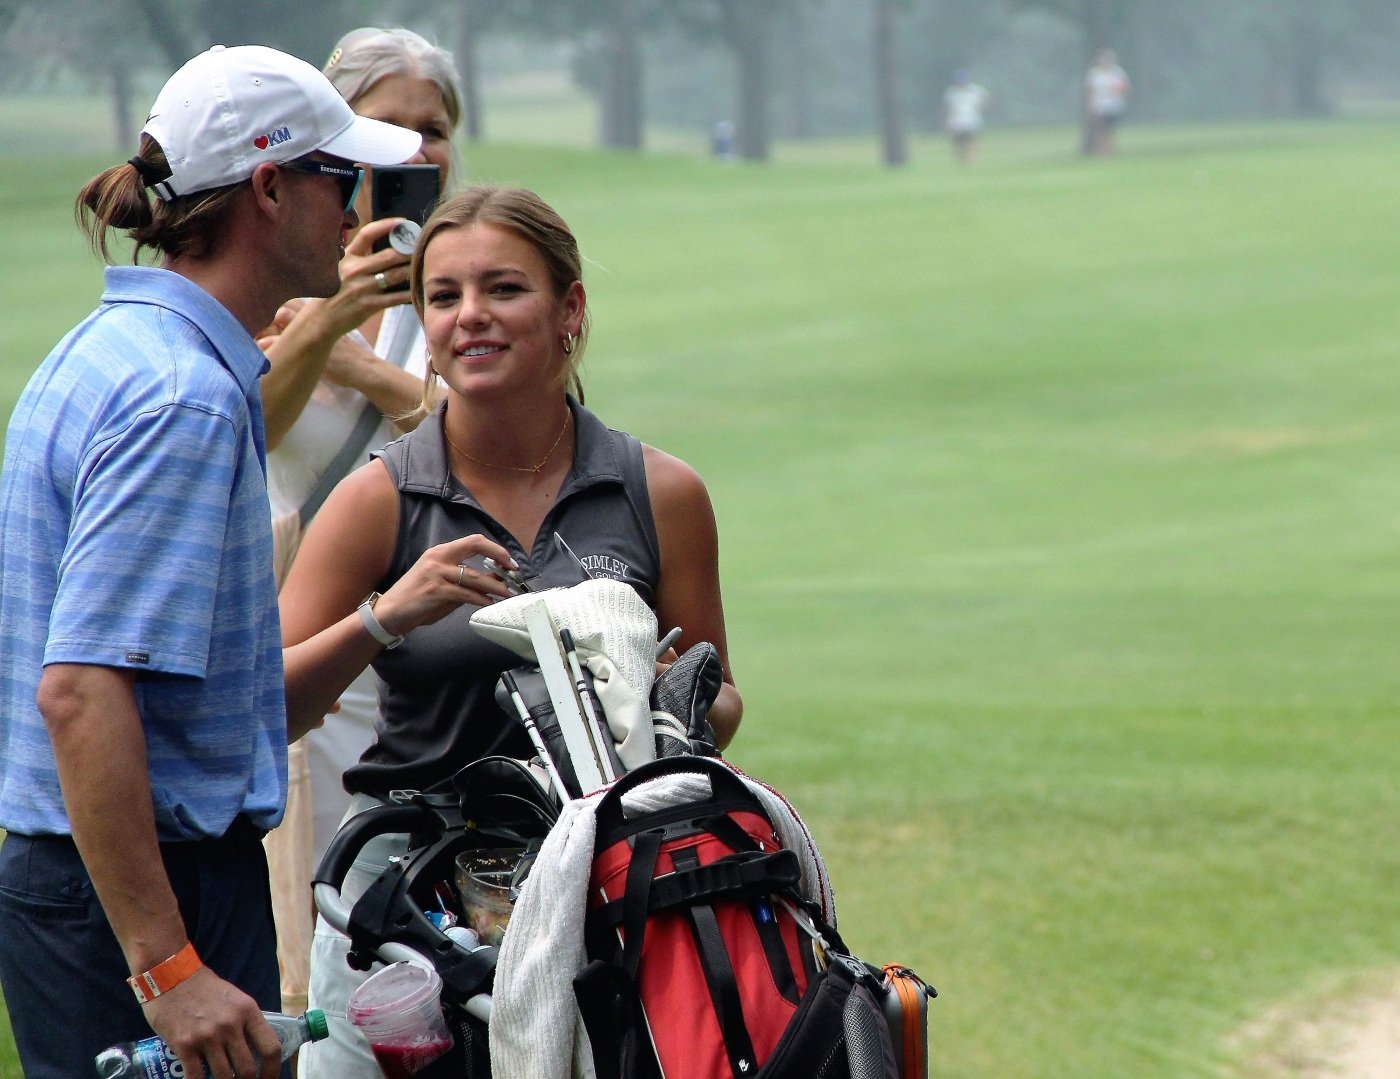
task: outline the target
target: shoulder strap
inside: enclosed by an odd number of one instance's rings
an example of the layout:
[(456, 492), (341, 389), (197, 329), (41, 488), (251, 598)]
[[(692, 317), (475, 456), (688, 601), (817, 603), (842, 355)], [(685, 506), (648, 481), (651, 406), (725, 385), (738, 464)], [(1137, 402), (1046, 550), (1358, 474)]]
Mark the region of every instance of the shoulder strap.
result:
[[(334, 488), (349, 472), (365, 451), (384, 417), (376, 405), (367, 401), (358, 418), (354, 428), (334, 458), (320, 477), (298, 511), (301, 527), (306, 527)], [(415, 321), (404, 315), (395, 322), (393, 335), (384, 359), (400, 368), (405, 365), (413, 342), (417, 335)]]

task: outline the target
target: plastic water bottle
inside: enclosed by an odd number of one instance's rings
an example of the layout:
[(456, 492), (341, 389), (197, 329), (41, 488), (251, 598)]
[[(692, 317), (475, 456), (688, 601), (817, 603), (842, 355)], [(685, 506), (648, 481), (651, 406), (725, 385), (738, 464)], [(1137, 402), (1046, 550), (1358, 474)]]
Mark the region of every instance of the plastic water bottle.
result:
[[(187, 1073), (176, 1055), (160, 1037), (151, 1037), (139, 1041), (119, 1044), (106, 1049), (96, 1057), (96, 1068), (99, 1079), (182, 1079)], [(281, 1060), (286, 1062), (305, 1042), (321, 1040), (329, 1034), (326, 1019), (322, 1011), (313, 1008), (300, 1017), (268, 1012), (263, 1013), (281, 1041)], [(207, 1066), (201, 1070), (205, 1076), (209, 1075)]]

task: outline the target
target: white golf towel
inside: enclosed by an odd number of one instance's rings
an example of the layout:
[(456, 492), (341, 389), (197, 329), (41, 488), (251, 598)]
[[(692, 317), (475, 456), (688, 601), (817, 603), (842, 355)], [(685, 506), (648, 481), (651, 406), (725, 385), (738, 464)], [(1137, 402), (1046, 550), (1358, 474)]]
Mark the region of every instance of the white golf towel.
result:
[(595, 653), (607, 656), (625, 682), (646, 699), (655, 676), (655, 652), (657, 641), (657, 617), (633, 587), (618, 580), (592, 579), (570, 587), (525, 593), (484, 607), (472, 614), (471, 623), (476, 632), (529, 660), (537, 661), (526, 622), (526, 610), (538, 603), (545, 603), (557, 627), (569, 629), (582, 662)]

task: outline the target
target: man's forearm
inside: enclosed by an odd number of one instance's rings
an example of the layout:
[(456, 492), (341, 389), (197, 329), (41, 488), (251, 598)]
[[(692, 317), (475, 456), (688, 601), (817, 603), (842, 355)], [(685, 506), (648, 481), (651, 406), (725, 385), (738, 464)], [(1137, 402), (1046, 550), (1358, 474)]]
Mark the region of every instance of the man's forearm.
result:
[(186, 930), (160, 854), (155, 827), (145, 739), (136, 705), (132, 674), (119, 669), (80, 665), (53, 665), (45, 669), (37, 698), (54, 747), (60, 783), (75, 842), (109, 921), (133, 972), (144, 971), (172, 955), (186, 943)]

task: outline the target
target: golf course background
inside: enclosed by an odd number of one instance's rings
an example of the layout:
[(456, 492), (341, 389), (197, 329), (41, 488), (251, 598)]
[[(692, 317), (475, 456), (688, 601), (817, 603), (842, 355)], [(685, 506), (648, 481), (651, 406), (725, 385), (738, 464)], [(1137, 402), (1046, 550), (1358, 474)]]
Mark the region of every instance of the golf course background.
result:
[[(931, 1074), (966, 1079), (1155, 1079), (1252, 1073), (1238, 1030), (1261, 1011), (1355, 990), (1400, 967), (1396, 619), (1400, 585), (1400, 436), (1396, 427), (1400, 316), (1400, 139), (1394, 122), (1124, 129), (1117, 159), (1080, 160), (1070, 129), (991, 132), (975, 168), (956, 169), (942, 141), (916, 142), (911, 168), (882, 170), (870, 143), (780, 145), (769, 167), (723, 166), (679, 145), (643, 158), (505, 141), (467, 149), (473, 177), (532, 186), (557, 205), (581, 238), (595, 328), (584, 373), (589, 403), (609, 421), (690, 461), (707, 479), (719, 517), (730, 648), (747, 715), (730, 759), (784, 791), (808, 819), (830, 865), (847, 942), (867, 960), (910, 964), (941, 991), (930, 1011)], [(10, 258), (0, 299), (0, 417), (51, 344), (96, 302), (101, 279), (69, 217), (73, 192), (117, 153), (61, 153), (31, 110), (0, 152), (0, 226)], [(0, 1044), (0, 1076), (19, 1075), (11, 1049)]]

